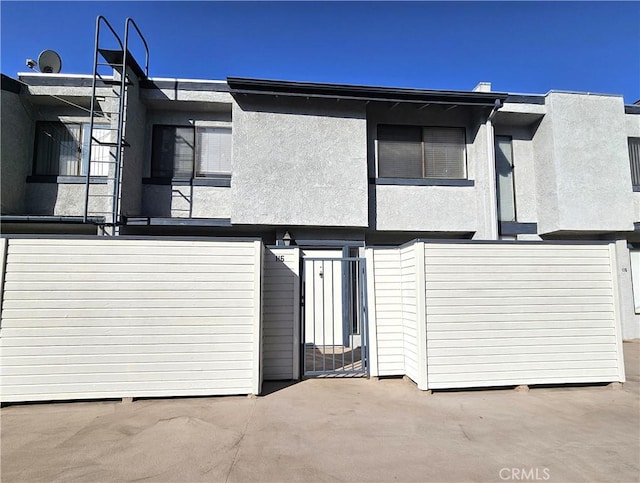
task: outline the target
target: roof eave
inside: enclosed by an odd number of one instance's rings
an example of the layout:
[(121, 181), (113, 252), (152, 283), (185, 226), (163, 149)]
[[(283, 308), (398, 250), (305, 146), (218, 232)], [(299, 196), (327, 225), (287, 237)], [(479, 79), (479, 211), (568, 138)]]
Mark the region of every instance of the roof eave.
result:
[(505, 93), (493, 92), (429, 90), (368, 86), (299, 82), (232, 77), (228, 77), (227, 81), (231, 94), (263, 95), (318, 98), (342, 99), (366, 101), (375, 101), (409, 103), (419, 103), (469, 105), (488, 107), (493, 107), (497, 100), (504, 101), (509, 95)]

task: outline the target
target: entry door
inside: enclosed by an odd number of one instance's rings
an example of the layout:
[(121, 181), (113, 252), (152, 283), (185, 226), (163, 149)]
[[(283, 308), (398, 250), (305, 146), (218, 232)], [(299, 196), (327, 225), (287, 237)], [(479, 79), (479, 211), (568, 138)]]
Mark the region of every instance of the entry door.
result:
[(356, 257), (345, 257), (342, 250), (304, 250), (303, 255), (303, 356), (304, 372), (305, 376), (352, 375), (363, 375), (367, 372), (365, 339), (366, 323), (364, 273), (364, 259)]

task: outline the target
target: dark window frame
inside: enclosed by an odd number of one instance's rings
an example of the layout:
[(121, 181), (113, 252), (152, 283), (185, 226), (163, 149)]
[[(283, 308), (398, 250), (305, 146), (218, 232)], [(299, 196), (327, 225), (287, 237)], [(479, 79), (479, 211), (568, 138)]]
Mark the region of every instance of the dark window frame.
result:
[[(229, 130), (231, 136), (232, 130), (232, 126), (202, 126), (171, 124), (153, 124), (152, 128), (150, 162), (150, 176), (145, 180), (153, 180), (153, 184), (166, 184), (166, 180), (174, 180), (178, 182), (184, 182), (189, 181), (196, 185), (223, 186), (229, 186), (228, 180), (231, 178), (231, 170), (227, 173), (198, 173), (197, 165), (198, 147), (198, 129), (205, 129), (212, 128)], [(191, 161), (191, 171), (190, 176), (180, 175), (175, 175), (175, 156), (173, 160), (173, 172), (172, 176), (160, 176), (154, 170), (156, 138), (160, 131), (167, 128), (182, 129), (191, 129), (193, 134), (193, 143)], [(231, 163), (233, 159), (233, 155), (231, 155)]]
[[(430, 125), (378, 123), (375, 128), (375, 176), (376, 184), (425, 185), (450, 186), (474, 186), (474, 181), (469, 179), (468, 164), (468, 158), (467, 127), (458, 125)], [(379, 130), (381, 126), (385, 127), (413, 129), (419, 129), (421, 134), (421, 149), (424, 157), (425, 142), (424, 139), (424, 129), (436, 129), (440, 128), (445, 129), (456, 129), (461, 131), (462, 135), (463, 158), (462, 163), (463, 177), (459, 177), (451, 178), (428, 176), (416, 178), (410, 177), (398, 177), (380, 176), (380, 139)]]
[[(83, 173), (83, 169), (89, 161), (90, 151), (87, 154), (85, 143), (85, 132), (90, 125), (90, 120), (66, 122), (58, 120), (38, 120), (35, 122), (34, 139), (34, 147), (32, 155), (32, 164), (31, 175), (28, 177), (33, 181), (39, 178), (39, 182), (47, 182), (68, 183), (75, 184), (80, 181), (74, 181), (74, 178), (86, 178), (86, 173)], [(39, 134), (44, 125), (77, 126), (79, 130), (77, 156), (77, 166), (75, 174), (60, 174), (59, 167), (56, 173), (41, 173), (38, 169), (38, 156), (40, 147), (39, 138)], [(100, 184), (108, 177), (105, 175), (93, 175), (92, 173), (90, 182)], [(108, 124), (95, 124), (93, 129), (108, 129)], [(91, 137), (89, 137), (89, 149), (91, 149)]]
[[(634, 191), (640, 191), (640, 137), (628, 137), (628, 141), (629, 163), (631, 180)], [(638, 159), (634, 159), (636, 155)]]

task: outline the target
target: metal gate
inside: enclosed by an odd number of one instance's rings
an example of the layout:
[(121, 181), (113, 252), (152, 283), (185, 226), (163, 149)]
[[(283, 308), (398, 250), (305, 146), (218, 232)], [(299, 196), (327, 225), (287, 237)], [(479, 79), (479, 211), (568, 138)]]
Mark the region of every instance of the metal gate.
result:
[(364, 258), (354, 257), (338, 257), (313, 256), (303, 258), (303, 275), (302, 300), (303, 310), (302, 325), (303, 375), (309, 377), (346, 377), (367, 376), (369, 371), (367, 340), (366, 277), (366, 263)]

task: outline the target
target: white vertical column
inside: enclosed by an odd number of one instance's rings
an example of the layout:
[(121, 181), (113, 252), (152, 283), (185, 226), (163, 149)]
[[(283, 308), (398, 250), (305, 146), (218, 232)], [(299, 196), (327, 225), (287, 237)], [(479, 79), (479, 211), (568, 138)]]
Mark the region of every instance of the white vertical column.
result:
[(497, 194), (496, 182), (495, 153), (494, 129), (492, 123), (492, 115), (490, 115), (486, 122), (487, 142), (487, 180), (489, 204), (489, 226), (487, 232), (490, 240), (497, 240), (499, 236), (498, 225)]
[(254, 295), (253, 306), (254, 310), (253, 315), (253, 376), (252, 389), (254, 394), (260, 394), (263, 379), (262, 374), (262, 342), (263, 338), (262, 331), (262, 292), (263, 270), (264, 257), (263, 256), (264, 248), (261, 241), (256, 240), (254, 244)]
[(293, 368), (293, 379), (296, 380), (300, 379), (300, 371), (301, 331), (301, 322), (300, 317), (301, 313), (300, 294), (301, 281), (300, 264), (300, 248), (292, 248), (292, 261), (289, 268), (294, 272), (293, 283)]
[[(619, 242), (609, 243), (610, 262), (614, 304), (614, 319), (617, 359), (618, 364), (619, 382), (625, 382), (626, 379), (625, 374), (622, 340), (622, 323), (621, 325), (622, 312), (624, 307), (620, 292), (620, 286), (619, 281), (620, 271), (618, 267), (617, 245)], [(626, 250), (626, 242), (620, 241), (621, 243), (625, 243), (624, 249)]]
[(426, 294), (426, 289), (425, 242), (417, 242), (414, 246), (415, 253), (416, 275), (416, 312), (417, 334), (418, 364), (418, 378), (417, 385), (420, 390), (429, 390), (428, 379), (427, 352), (427, 337)]
[(367, 297), (367, 326), (368, 342), (367, 340), (369, 358), (370, 376), (375, 377), (379, 376), (378, 365), (377, 336), (376, 303), (375, 274), (375, 262), (374, 249), (369, 248), (365, 249), (366, 269)]
[(2, 308), (2, 304), (4, 293), (4, 283), (5, 277), (6, 261), (8, 246), (8, 238), (0, 238), (0, 319), (1, 321)]

